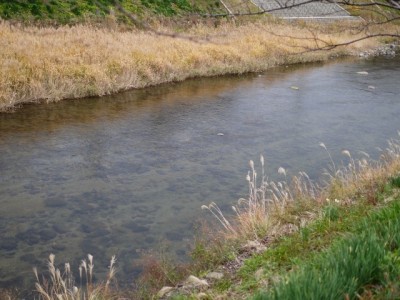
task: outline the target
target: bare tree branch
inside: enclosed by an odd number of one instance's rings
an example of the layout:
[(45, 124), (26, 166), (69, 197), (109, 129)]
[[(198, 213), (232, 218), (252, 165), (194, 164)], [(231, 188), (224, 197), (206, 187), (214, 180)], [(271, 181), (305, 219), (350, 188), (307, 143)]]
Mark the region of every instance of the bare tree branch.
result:
[(308, 0), (295, 3), (291, 0), (287, 0), (283, 3), (277, 0), (274, 1), (279, 7), (268, 9), (264, 9), (260, 7), (260, 10), (255, 12), (250, 11), (244, 12), (236, 12), (227, 14), (225, 13), (207, 14), (203, 14), (203, 16), (208, 17), (217, 18), (231, 16), (239, 17), (240, 16), (250, 16), (261, 15), (282, 10), (289, 9), (306, 5), (312, 3), (330, 3), (343, 5), (347, 6), (358, 7), (362, 7), (362, 8), (374, 6), (392, 9), (400, 12), (400, 4), (399, 4), (393, 0), (388, 0), (390, 3), (378, 2), (372, 0), (369, 2), (355, 2), (352, 0)]
[[(272, 32), (268, 32), (273, 35), (294, 40), (305, 40), (312, 41), (314, 45), (312, 47), (296, 46), (291, 46), (304, 49), (304, 51), (295, 54), (300, 54), (313, 51), (326, 51), (345, 46), (368, 39), (378, 37), (400, 38), (400, 33), (396, 32), (387, 32), (371, 33), (373, 26), (377, 26), (400, 20), (399, 12), (400, 6), (396, 0), (386, 0), (389, 2), (383, 2), (372, 0), (365, 2), (357, 3), (352, 0), (307, 0), (294, 2), (294, 0), (271, 0), (276, 2), (278, 6), (270, 9), (265, 9), (255, 4), (253, 0), (242, 0), (240, 4), (245, 4), (249, 1), (258, 7), (259, 11), (252, 11), (247, 4), (247, 11), (243, 12), (235, 12), (230, 9), (224, 0), (219, 0), (227, 12), (227, 13), (206, 14), (202, 16), (214, 18), (227, 17), (250, 16), (261, 15), (271, 13), (276, 11), (298, 7), (313, 3), (331, 3), (354, 7), (361, 7), (365, 11), (370, 11), (381, 16), (385, 20), (380, 22), (373, 21), (365, 22), (361, 22), (356, 26), (349, 26), (349, 30), (354, 30), (353, 34), (363, 34), (363, 36), (352, 39), (346, 42), (339, 43), (335, 43), (330, 40), (325, 40), (318, 37), (316, 33), (309, 29), (310, 37), (299, 37), (287, 35), (282, 36)], [(115, 8), (125, 16), (129, 18), (136, 27), (156, 35), (174, 38), (186, 39), (195, 42), (205, 41), (210, 42), (209, 38), (202, 38), (175, 33), (160, 31), (153, 28), (145, 22), (140, 20), (137, 16), (125, 10), (119, 1), (115, 0)], [(389, 9), (397, 13), (393, 15), (381, 8)], [(106, 10), (110, 11), (109, 7), (105, 8), (100, 2), (96, 1), (98, 5), (103, 6)], [(382, 9), (378, 10), (371, 7), (378, 7)]]
[(229, 8), (225, 3), (223, 0), (219, 0), (219, 1), (224, 7), (227, 11), (229, 15), (230, 16), (234, 17), (233, 13), (232, 12)]
[[(165, 37), (185, 39), (194, 42), (198, 43), (201, 42), (210, 42), (210, 41), (209, 37), (203, 38), (196, 36), (197, 37), (192, 36), (179, 34), (174, 32), (174, 33), (160, 31), (153, 28), (151, 26), (144, 22), (139, 20), (134, 14), (130, 13), (124, 9), (118, 0), (115, 0), (115, 6), (117, 9), (119, 11), (124, 15), (129, 18), (138, 29), (141, 29), (159, 36), (163, 36)], [(97, 5), (101, 6), (102, 7), (107, 11), (111, 13), (110, 9), (99, 2), (95, 1)]]

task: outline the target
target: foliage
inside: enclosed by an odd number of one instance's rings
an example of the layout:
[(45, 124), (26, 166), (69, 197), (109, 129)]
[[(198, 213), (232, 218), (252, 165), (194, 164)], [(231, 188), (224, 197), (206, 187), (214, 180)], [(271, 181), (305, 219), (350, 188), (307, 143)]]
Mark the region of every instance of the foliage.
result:
[[(91, 0), (87, 1), (81, 0), (70, 0), (66, 1), (58, 0), (52, 0), (48, 1), (40, 0), (23, 0), (19, 1), (5, 0), (0, 2), (0, 17), (7, 20), (10, 19), (25, 21), (35, 21), (39, 20), (44, 21), (53, 21), (60, 24), (65, 24), (73, 22), (81, 22), (88, 19), (104, 19), (109, 13), (109, 9), (114, 8), (115, 0)], [(132, 13), (142, 15), (146, 12), (150, 12), (167, 16), (172, 16), (184, 12), (194, 11), (195, 7), (187, 0), (143, 0), (138, 3), (136, 1), (122, 0), (120, 2), (123, 8)]]
[(400, 212), (400, 204), (397, 200), (395, 203), (373, 214), (359, 223), (358, 233), (349, 238), (340, 240), (320, 255), (305, 264), (300, 265), (299, 270), (295, 271), (281, 281), (271, 290), (267, 293), (258, 295), (255, 299), (337, 299), (343, 298), (355, 299), (365, 286), (372, 284), (381, 285), (385, 283), (386, 279), (396, 279), (400, 273), (399, 267), (400, 233), (400, 220), (398, 216)]

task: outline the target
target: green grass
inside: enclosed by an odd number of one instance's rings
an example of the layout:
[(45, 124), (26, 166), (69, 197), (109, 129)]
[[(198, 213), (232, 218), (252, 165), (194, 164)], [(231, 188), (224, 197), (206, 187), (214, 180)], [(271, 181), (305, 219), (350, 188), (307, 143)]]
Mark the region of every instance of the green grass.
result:
[[(258, 295), (254, 299), (343, 299), (346, 295), (353, 300), (357, 294), (366, 294), (379, 295), (379, 299), (393, 299), (393, 296), (399, 297), (400, 253), (400, 197), (395, 200), (382, 209), (383, 200), (375, 208), (372, 204), (361, 203), (352, 207), (328, 205), (321, 219), (298, 233), (282, 239), (265, 252), (248, 260), (240, 272), (242, 282), (241, 289), (247, 292), (262, 288), (266, 281), (273, 287)], [(379, 197), (382, 200), (390, 196), (394, 187), (398, 187), (400, 178), (393, 178)], [(254, 273), (261, 268), (264, 270), (264, 284), (254, 278)]]
[[(115, 1), (111, 0), (90, 0), (86, 1), (82, 0), (51, 0), (47, 1), (41, 0), (22, 0), (18, 1), (10, 0), (4, 0), (0, 2), (0, 17), (7, 20), (11, 19), (23, 21), (51, 21), (62, 24), (77, 22), (89, 19), (102, 19), (109, 14), (109, 9), (114, 6)], [(189, 0), (143, 0), (139, 1), (119, 0), (126, 11), (139, 15), (146, 13), (151, 13), (166, 16), (171, 16), (198, 11), (207, 7), (214, 5), (214, 1), (201, 1), (195, 5)]]
[[(60, 24), (64, 24), (79, 23), (85, 21), (103, 21), (110, 13), (110, 9), (115, 10), (115, 0), (17, 0), (2, 0), (0, 3), (0, 18), (7, 20), (16, 20), (24, 22), (40, 22)], [(189, 16), (195, 14), (201, 15), (207, 13), (217, 13), (226, 12), (219, 0), (140, 0), (136, 1), (124, 0), (119, 0), (119, 2), (126, 11), (134, 14), (139, 17), (147, 18), (151, 16), (171, 17), (184, 15)], [(243, 11), (247, 12), (249, 5), (255, 10), (255, 6), (244, 1), (240, 7), (237, 0), (224, 0), (229, 7), (235, 8), (235, 11)], [(125, 16), (116, 12), (117, 20), (121, 22), (129, 23), (129, 19)]]
[[(239, 274), (243, 281), (241, 288), (245, 290), (252, 290), (258, 288), (258, 282), (254, 277), (254, 273), (262, 267), (266, 271), (265, 276), (267, 279), (269, 275), (274, 276), (277, 274), (284, 273), (289, 270), (300, 261), (308, 260), (316, 252), (321, 251), (331, 245), (333, 239), (339, 238), (348, 232), (354, 230), (355, 223), (359, 221), (368, 214), (371, 209), (371, 205), (366, 202), (350, 208), (331, 204), (325, 208), (323, 218), (319, 220), (307, 227), (303, 228), (297, 233), (291, 236), (284, 237), (279, 240), (265, 252), (254, 256), (246, 261)], [(331, 214), (334, 210), (334, 215)]]

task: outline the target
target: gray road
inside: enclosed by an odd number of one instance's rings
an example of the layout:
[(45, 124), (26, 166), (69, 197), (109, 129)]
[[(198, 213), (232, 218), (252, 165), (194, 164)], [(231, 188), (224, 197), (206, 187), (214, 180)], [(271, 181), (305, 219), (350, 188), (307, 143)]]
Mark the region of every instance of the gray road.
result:
[(351, 17), (347, 11), (337, 4), (319, 1), (308, 3), (306, 3), (310, 0), (253, 0), (254, 4), (276, 16), (284, 18), (347, 18)]

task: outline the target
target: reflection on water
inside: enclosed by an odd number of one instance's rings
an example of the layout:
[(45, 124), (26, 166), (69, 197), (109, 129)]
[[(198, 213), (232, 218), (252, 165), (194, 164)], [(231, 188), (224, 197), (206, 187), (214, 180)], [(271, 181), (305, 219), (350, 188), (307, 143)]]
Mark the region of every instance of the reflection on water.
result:
[[(116, 254), (119, 260), (119, 281), (130, 281), (138, 271), (135, 265), (142, 251), (156, 247), (165, 241), (178, 257), (184, 257), (192, 236), (194, 220), (205, 217), (199, 206), (214, 201), (226, 210), (240, 197), (246, 194), (245, 175), (248, 169), (247, 162), (264, 153), (271, 176), (275, 176), (278, 166), (284, 166), (291, 175), (303, 169), (316, 179), (328, 162), (326, 155), (317, 145), (323, 141), (338, 160), (346, 159), (339, 154), (344, 148), (353, 152), (364, 150), (376, 156), (376, 147), (384, 146), (387, 139), (394, 136), (400, 127), (400, 88), (398, 84), (400, 73), (400, 60), (379, 59), (374, 61), (343, 62), (334, 64), (274, 69), (263, 74), (234, 77), (199, 79), (97, 99), (75, 100), (45, 105), (31, 105), (13, 114), (0, 114), (0, 240), (0, 286), (21, 286), (34, 278), (30, 267), (36, 265), (44, 269), (44, 263), (49, 253), (55, 253), (59, 262), (69, 261), (77, 267), (79, 260), (88, 253), (94, 254), (97, 271), (104, 272), (111, 255)], [(369, 76), (356, 75), (357, 71), (369, 71)], [(299, 91), (289, 88), (298, 85)]]

